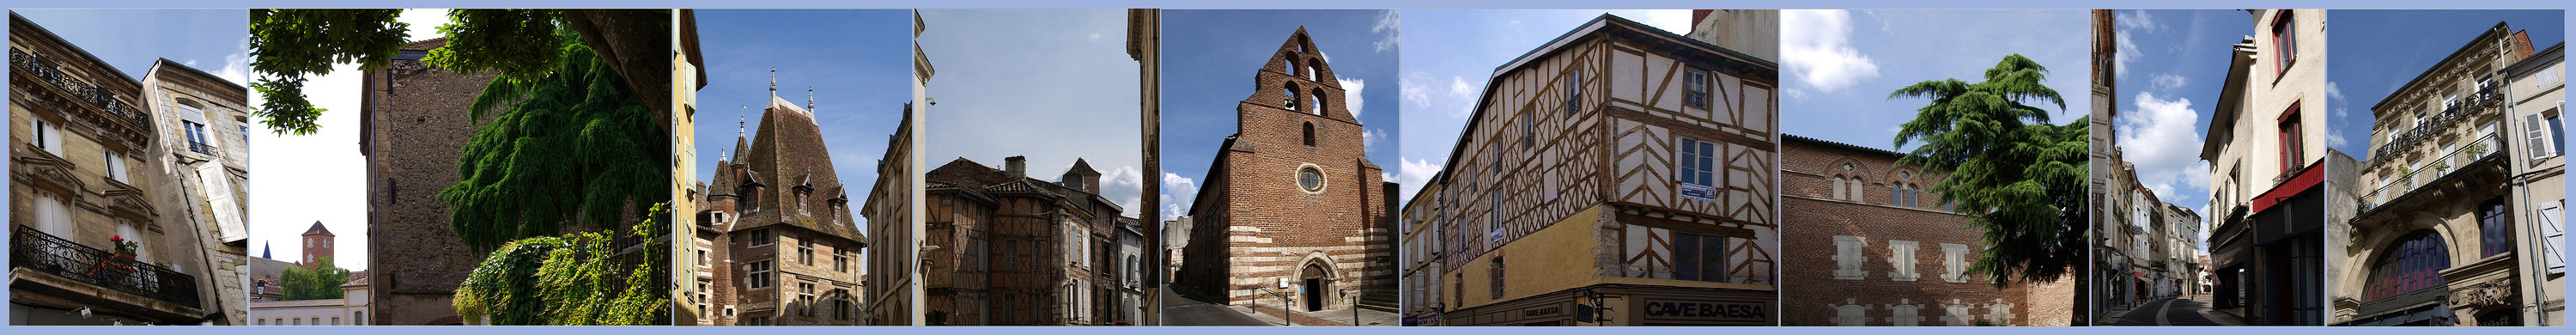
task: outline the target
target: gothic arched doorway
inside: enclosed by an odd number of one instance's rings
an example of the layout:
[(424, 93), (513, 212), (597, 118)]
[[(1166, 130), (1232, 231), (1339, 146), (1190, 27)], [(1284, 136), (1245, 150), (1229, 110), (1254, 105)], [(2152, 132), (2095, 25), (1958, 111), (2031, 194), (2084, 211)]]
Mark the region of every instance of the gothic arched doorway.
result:
[(1327, 293), (1334, 287), (1330, 269), (1319, 263), (1310, 262), (1301, 267), (1300, 276), (1303, 286), (1303, 293), (1304, 307), (1306, 311), (1317, 311), (1325, 309), (1326, 301), (1331, 295)]

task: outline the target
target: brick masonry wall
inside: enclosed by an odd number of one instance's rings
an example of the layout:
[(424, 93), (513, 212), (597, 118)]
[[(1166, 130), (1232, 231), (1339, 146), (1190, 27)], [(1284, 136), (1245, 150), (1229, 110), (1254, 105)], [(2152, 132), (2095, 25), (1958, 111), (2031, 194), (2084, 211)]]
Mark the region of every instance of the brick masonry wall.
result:
[[(1988, 248), (1980, 241), (1981, 230), (1966, 227), (1969, 218), (1942, 210), (1936, 193), (1922, 192), (1918, 207), (1896, 206), (1894, 184), (1932, 185), (1939, 176), (1922, 176), (1918, 169), (1893, 164), (1896, 157), (1893, 153), (1794, 139), (1783, 143), (1783, 208), (1785, 260), (1783, 287), (1784, 325), (1837, 325), (1838, 307), (1855, 304), (1863, 308), (1866, 326), (1893, 326), (1896, 306), (1918, 307), (1919, 325), (1946, 325), (1951, 305), (1964, 306), (1971, 317), (1990, 319), (2008, 315), (2011, 325), (2067, 325), (2073, 286), (2066, 282), (1995, 289), (1988, 280), (1971, 275), (1958, 283), (1945, 279), (1944, 244), (1963, 245), (1969, 253), (1962, 260), (1969, 263)], [(1840, 273), (1837, 239), (1862, 241), (1859, 277), (1855, 278)], [(1832, 176), (1856, 176), (1867, 182), (1862, 202), (1834, 200)], [(1894, 246), (1909, 242), (1916, 246), (1912, 256), (1914, 280), (1897, 280)], [(1846, 173), (1842, 166), (1848, 163), (1854, 167)]]

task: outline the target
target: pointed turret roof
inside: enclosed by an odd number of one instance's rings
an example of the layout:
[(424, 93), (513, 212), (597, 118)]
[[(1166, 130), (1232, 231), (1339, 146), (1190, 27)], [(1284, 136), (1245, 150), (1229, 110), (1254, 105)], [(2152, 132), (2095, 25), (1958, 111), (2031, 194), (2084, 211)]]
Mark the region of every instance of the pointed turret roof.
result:
[(335, 236), (319, 221), (315, 221), (311, 227), (301, 235), (314, 235)]
[(1101, 174), (1089, 165), (1086, 160), (1077, 157), (1077, 161), (1073, 165), (1065, 174), (1078, 174), (1097, 175)]

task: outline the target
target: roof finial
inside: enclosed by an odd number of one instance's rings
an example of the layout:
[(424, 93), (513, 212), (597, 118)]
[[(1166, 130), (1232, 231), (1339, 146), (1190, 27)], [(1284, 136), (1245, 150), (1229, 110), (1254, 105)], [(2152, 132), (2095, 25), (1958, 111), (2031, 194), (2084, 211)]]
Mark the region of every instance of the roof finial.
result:
[(776, 96), (777, 87), (776, 80), (776, 71), (773, 66), (770, 70), (770, 81), (771, 81), (769, 89), (771, 95), (774, 97)]
[(738, 112), (738, 137), (743, 137), (747, 136), (747, 105), (738, 105), (740, 112)]
[(813, 101), (814, 95), (814, 89), (809, 86), (809, 96), (808, 103), (806, 109), (810, 112), (814, 109), (814, 105)]

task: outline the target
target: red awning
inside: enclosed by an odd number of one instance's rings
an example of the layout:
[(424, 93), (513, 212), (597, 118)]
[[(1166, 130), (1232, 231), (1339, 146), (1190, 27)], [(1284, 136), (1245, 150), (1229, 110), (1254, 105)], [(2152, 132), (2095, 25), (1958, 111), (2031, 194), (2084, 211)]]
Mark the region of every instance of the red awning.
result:
[(2254, 213), (2261, 213), (2272, 206), (2322, 182), (2324, 171), (2321, 160), (2309, 164), (2288, 180), (2257, 196), (2253, 199), (2249, 214)]

